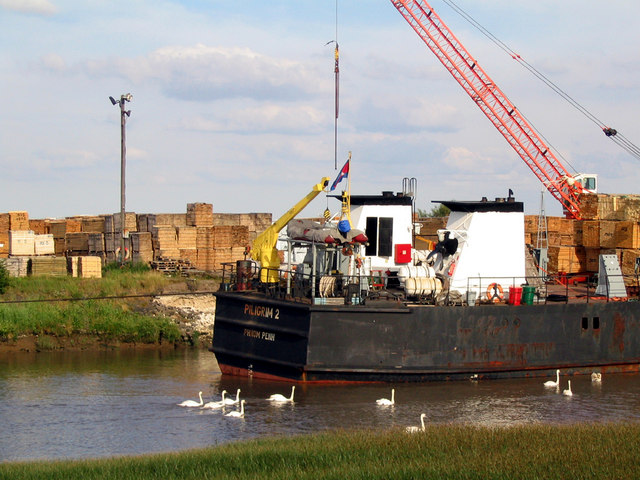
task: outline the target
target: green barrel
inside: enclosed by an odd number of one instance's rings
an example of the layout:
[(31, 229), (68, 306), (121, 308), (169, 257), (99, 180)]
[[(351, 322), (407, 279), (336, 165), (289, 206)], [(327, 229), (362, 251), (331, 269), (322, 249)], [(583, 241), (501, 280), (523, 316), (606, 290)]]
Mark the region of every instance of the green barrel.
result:
[(523, 286), (522, 297), (522, 303), (528, 305), (532, 305), (534, 302), (535, 293), (536, 289), (534, 286)]

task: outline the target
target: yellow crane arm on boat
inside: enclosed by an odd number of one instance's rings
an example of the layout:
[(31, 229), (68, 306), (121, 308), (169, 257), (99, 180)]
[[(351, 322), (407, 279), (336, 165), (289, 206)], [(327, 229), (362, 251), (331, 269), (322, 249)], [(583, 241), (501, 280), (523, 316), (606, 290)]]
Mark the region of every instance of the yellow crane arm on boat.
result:
[(314, 185), (311, 191), (263, 232), (253, 241), (251, 249), (251, 257), (260, 263), (262, 268), (260, 279), (263, 282), (273, 283), (279, 281), (278, 269), (280, 265), (280, 261), (276, 247), (279, 232), (302, 210), (325, 189), (331, 179), (328, 177), (323, 177), (319, 184)]

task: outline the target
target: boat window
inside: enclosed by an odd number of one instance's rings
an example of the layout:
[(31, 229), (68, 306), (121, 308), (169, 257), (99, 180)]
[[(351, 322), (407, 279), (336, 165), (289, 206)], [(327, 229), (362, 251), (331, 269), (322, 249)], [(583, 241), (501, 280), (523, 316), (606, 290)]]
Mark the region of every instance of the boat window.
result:
[(393, 250), (393, 217), (367, 217), (366, 222), (365, 233), (369, 239), (365, 252), (367, 256), (391, 257)]
[(378, 256), (383, 257), (388, 257), (392, 256), (393, 238), (393, 218), (389, 217), (380, 218), (379, 227), (378, 252)]
[(582, 328), (583, 330), (587, 330), (588, 328), (588, 317), (582, 317)]
[(366, 222), (365, 233), (368, 238), (368, 245), (366, 246), (365, 253), (368, 256), (376, 256), (377, 254), (378, 223), (378, 217), (367, 217)]
[(593, 328), (596, 330), (600, 328), (599, 321), (599, 317), (594, 317), (593, 320)]

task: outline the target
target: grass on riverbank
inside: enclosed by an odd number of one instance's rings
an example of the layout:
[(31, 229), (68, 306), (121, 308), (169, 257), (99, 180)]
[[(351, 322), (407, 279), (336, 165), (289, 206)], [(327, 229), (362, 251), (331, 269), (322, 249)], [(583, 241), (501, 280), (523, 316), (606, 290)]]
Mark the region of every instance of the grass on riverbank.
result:
[[(79, 335), (92, 336), (109, 341), (151, 343), (178, 341), (181, 337), (180, 329), (170, 318), (148, 314), (151, 297), (107, 300), (78, 300), (83, 298), (114, 297), (133, 295), (150, 295), (160, 293), (173, 280), (157, 272), (133, 270), (107, 270), (103, 278), (97, 279), (40, 276), (36, 277), (12, 278), (0, 300), (4, 302), (22, 301), (26, 303), (0, 303), (0, 340), (12, 341), (21, 336), (49, 336), (61, 338)], [(42, 346), (46, 349), (46, 338)]]
[(607, 479), (638, 478), (640, 474), (637, 457), (640, 446), (640, 424), (622, 425), (534, 426), (503, 428), (483, 428), (467, 426), (429, 426), (425, 432), (410, 435), (398, 430), (388, 431), (329, 432), (308, 436), (258, 440), (181, 453), (82, 461), (73, 461), (0, 464), (0, 479), (101, 479), (105, 480), (178, 479), (345, 479), (541, 479)]

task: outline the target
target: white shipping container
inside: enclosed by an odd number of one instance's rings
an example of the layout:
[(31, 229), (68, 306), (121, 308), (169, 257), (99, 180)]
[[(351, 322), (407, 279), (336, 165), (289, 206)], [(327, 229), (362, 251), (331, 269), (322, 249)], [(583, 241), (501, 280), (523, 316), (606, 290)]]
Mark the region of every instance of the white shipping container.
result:
[(28, 230), (9, 230), (9, 254), (15, 256), (27, 256), (35, 254), (35, 235), (34, 231)]
[(53, 234), (40, 234), (35, 236), (34, 244), (35, 248), (35, 255), (55, 255), (55, 246)]

